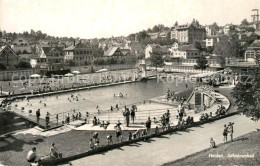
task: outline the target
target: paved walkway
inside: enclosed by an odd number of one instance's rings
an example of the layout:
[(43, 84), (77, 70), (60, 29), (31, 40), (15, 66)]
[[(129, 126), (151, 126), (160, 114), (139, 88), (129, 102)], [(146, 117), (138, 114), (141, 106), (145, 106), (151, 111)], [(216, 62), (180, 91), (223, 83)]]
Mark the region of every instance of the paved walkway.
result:
[(230, 117), (197, 127), (191, 128), (184, 132), (176, 132), (172, 134), (162, 136), (161, 138), (153, 138), (146, 142), (141, 142), (109, 151), (104, 153), (91, 156), (72, 161), (72, 164), (76, 166), (79, 165), (89, 165), (87, 166), (96, 165), (119, 165), (117, 166), (126, 165), (140, 165), (144, 166), (159, 165), (184, 157), (187, 155), (203, 150), (209, 147), (209, 138), (213, 137), (217, 144), (222, 143), (223, 139), (222, 134), (224, 125), (230, 122), (234, 122), (234, 138), (241, 136), (252, 131), (256, 128), (260, 128), (260, 122), (255, 122), (246, 117), (242, 115), (236, 115)]

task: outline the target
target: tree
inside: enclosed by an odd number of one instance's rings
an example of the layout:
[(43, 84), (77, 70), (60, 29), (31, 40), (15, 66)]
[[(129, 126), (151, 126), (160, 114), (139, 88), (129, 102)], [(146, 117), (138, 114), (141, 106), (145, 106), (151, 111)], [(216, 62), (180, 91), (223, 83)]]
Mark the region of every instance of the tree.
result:
[(255, 121), (259, 120), (260, 116), (260, 68), (259, 63), (258, 65), (250, 68), (246, 74), (240, 76), (238, 84), (236, 85), (231, 94), (236, 100), (235, 102), (238, 106), (238, 110), (248, 117), (252, 117), (250, 118)]
[(226, 58), (227, 57), (240, 57), (244, 55), (240, 53), (241, 47), (238, 42), (238, 39), (233, 35), (229, 36), (224, 36), (220, 38), (220, 40), (214, 47), (213, 53), (219, 55), (220, 55)]
[(195, 48), (196, 48), (201, 51), (203, 50), (200, 42), (198, 41), (194, 41), (194, 44)]
[(36, 35), (35, 31), (32, 29), (31, 30), (30, 35)]
[(219, 27), (218, 26), (216, 22), (215, 22), (211, 25), (215, 28)]
[(151, 53), (151, 55), (149, 59), (153, 67), (154, 65), (156, 67), (156, 71), (157, 71), (157, 67), (160, 66), (162, 66), (164, 63), (164, 61), (161, 53), (156, 52), (152, 52), (154, 53)]
[(210, 46), (206, 48), (206, 52), (211, 54), (213, 52), (214, 48), (215, 47)]
[(8, 68), (2, 63), (0, 63), (0, 70), (4, 70)]
[(128, 37), (129, 40), (131, 41), (135, 41), (135, 34), (130, 34)]
[(31, 64), (25, 61), (19, 61), (17, 65), (14, 67), (23, 69), (30, 68), (31, 68)]
[(152, 33), (152, 31), (149, 27), (147, 30), (148, 33)]
[(27, 54), (29, 53), (25, 50), (21, 53), (26, 54)]
[(253, 27), (248, 27), (244, 29), (248, 32), (255, 32), (255, 28)]
[(142, 31), (138, 33), (137, 36), (137, 40), (140, 42), (146, 39), (146, 38), (150, 38), (150, 36), (145, 32), (147, 31)]
[(243, 19), (241, 22), (241, 25), (244, 26), (248, 26), (249, 25), (249, 21), (248, 23), (247, 19)]
[(209, 65), (207, 59), (203, 56), (202, 56), (196, 60), (197, 65), (196, 63), (195, 68), (196, 69), (200, 69), (201, 71), (207, 69), (205, 68), (209, 67)]
[(69, 66), (76, 66), (76, 64), (74, 60), (69, 60), (68, 63)]
[(156, 25), (152, 28), (152, 32), (159, 32), (160, 30), (158, 26)]
[(174, 25), (174, 26), (178, 26), (178, 21), (176, 21)]

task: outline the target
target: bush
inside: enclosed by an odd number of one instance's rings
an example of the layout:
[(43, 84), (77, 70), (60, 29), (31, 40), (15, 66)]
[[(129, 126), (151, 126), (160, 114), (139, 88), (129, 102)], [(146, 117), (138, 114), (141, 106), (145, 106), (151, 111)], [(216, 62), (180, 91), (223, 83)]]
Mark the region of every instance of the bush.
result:
[(4, 70), (8, 68), (2, 63), (0, 63), (0, 70)]
[(18, 62), (18, 64), (14, 67), (24, 69), (28, 68), (32, 68), (30, 63), (25, 61), (22, 61)]

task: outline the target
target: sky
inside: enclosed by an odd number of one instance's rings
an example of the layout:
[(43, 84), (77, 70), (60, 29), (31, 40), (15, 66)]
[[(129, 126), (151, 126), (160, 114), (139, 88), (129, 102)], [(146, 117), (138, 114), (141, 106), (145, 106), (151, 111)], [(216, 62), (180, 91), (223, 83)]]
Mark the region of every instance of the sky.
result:
[(252, 9), (260, 9), (260, 0), (0, 0), (0, 29), (9, 32), (20, 32), (34, 30), (40, 30), (44, 33), (55, 36), (79, 37), (87, 39), (92, 38), (98, 38), (116, 36), (126, 36), (132, 33), (138, 32), (144, 29), (151, 28), (157, 24), (163, 24), (166, 26), (172, 26), (177, 20), (179, 24), (190, 23), (193, 18), (197, 19), (202, 25), (209, 24), (216, 22), (220, 25), (224, 25), (228, 23), (239, 24), (244, 18), (251, 20)]

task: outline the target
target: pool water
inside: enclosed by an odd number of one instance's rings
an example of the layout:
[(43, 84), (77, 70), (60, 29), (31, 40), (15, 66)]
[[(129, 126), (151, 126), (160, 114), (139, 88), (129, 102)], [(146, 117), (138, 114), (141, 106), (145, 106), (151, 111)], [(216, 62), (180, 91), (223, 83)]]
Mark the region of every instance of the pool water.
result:
[[(97, 113), (97, 109), (103, 111), (110, 109), (111, 106), (115, 107), (116, 103), (120, 107), (127, 105), (136, 103), (156, 97), (160, 96), (165, 95), (168, 88), (173, 91), (177, 92), (182, 91), (186, 89), (186, 83), (184, 82), (177, 84), (175, 83), (181, 80), (173, 79), (168, 82), (164, 79), (165, 82), (159, 81), (155, 79), (153, 80), (149, 80), (146, 82), (140, 82), (130, 83), (108, 87), (96, 88), (97, 89), (84, 90), (73, 93), (73, 95), (78, 97), (78, 101), (75, 96), (73, 101), (71, 97), (72, 93), (67, 93), (45, 97), (34, 98), (30, 99), (28, 104), (27, 100), (14, 102), (12, 105), (18, 104), (17, 109), (21, 109), (21, 107), (25, 107), (25, 111), (31, 109), (34, 115), (37, 109), (41, 109), (41, 114), (44, 115), (48, 112), (52, 115), (54, 114), (66, 112), (75, 109), (85, 114), (84, 112)], [(121, 92), (125, 97), (114, 97), (114, 94), (118, 94)], [(190, 82), (186, 82), (190, 88), (194, 85)], [(46, 106), (43, 106), (45, 102)], [(70, 98), (70, 100), (67, 99)]]

